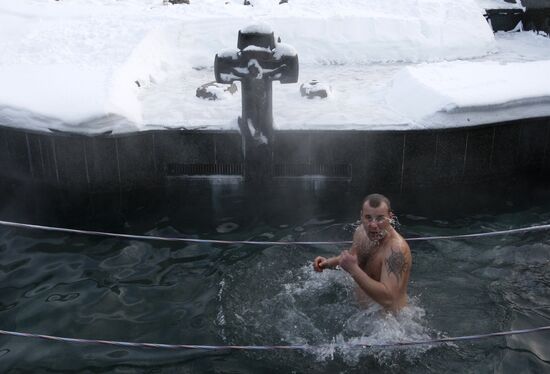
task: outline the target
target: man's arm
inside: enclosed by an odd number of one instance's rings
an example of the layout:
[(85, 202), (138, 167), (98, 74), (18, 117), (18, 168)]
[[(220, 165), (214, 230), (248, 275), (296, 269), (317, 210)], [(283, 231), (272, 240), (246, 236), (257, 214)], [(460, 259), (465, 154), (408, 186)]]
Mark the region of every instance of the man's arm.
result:
[(380, 282), (376, 281), (365, 273), (358, 265), (356, 256), (346, 251), (342, 252), (340, 256), (340, 266), (350, 274), (361, 289), (375, 301), (387, 309), (393, 310), (399, 307), (399, 303), (402, 296), (402, 290), (408, 279), (408, 273), (410, 259), (405, 254), (406, 250), (400, 246), (397, 246), (392, 248), (390, 253), (386, 257), (382, 266)]
[(337, 267), (336, 266), (338, 265), (340, 261), (340, 256), (335, 256), (327, 259), (327, 258), (321, 256), (317, 256), (319, 257), (316, 257), (313, 263), (314, 270), (318, 272), (322, 272), (324, 269)]
[[(334, 268), (339, 265), (340, 261), (340, 255), (328, 258), (320, 256), (316, 257), (313, 263), (314, 271), (321, 272), (325, 269), (330, 268)], [(357, 255), (361, 239), (361, 234), (360, 230), (363, 230), (361, 225), (356, 230), (353, 237), (353, 242), (351, 247), (350, 252)]]

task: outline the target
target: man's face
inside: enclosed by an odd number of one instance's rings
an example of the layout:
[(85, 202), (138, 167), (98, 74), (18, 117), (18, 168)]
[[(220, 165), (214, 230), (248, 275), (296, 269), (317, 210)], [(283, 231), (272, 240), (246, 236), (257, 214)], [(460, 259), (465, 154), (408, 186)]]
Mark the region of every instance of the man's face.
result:
[(368, 238), (372, 241), (377, 241), (383, 239), (387, 234), (390, 226), (391, 214), (387, 205), (383, 202), (376, 208), (371, 207), (368, 201), (363, 204), (361, 215), (361, 221)]

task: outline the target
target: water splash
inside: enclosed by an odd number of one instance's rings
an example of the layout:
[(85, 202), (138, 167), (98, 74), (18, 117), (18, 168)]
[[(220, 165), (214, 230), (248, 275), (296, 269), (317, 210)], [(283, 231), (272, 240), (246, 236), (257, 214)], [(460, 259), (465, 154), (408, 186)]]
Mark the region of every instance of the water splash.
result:
[(427, 351), (430, 347), (405, 347), (393, 349), (365, 348), (359, 345), (385, 344), (394, 342), (429, 339), (433, 334), (426, 325), (425, 312), (413, 297), (409, 306), (395, 315), (385, 312), (381, 307), (374, 303), (365, 309), (356, 298), (356, 285), (348, 274), (342, 271), (326, 271), (315, 274), (310, 263), (283, 271), (272, 264), (258, 263), (241, 274), (231, 274), (226, 277), (220, 302), (224, 315), (223, 332), (229, 344), (306, 344), (311, 346), (307, 351), (317, 362), (342, 360), (352, 367), (365, 357), (372, 358), (380, 364), (387, 365), (396, 359), (413, 361)]

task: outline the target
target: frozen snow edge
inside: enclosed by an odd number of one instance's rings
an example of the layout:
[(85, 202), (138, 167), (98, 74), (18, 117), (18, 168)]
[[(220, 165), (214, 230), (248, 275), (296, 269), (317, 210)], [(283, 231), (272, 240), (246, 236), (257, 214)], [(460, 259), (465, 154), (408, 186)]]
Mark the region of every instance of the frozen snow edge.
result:
[(524, 119), (550, 117), (550, 95), (545, 97), (529, 98), (520, 99), (496, 105), (455, 108), (449, 111), (440, 111), (426, 117), (417, 123), (420, 127), (432, 129), (467, 127), (479, 125), (501, 123)]
[(550, 60), (503, 64), (493, 61), (474, 62), (458, 61), (410, 66), (403, 69), (395, 75), (386, 96), (387, 104), (413, 123), (426, 128), (456, 127), (508, 121), (524, 118), (530, 118), (550, 116), (550, 78), (546, 73), (550, 68)]

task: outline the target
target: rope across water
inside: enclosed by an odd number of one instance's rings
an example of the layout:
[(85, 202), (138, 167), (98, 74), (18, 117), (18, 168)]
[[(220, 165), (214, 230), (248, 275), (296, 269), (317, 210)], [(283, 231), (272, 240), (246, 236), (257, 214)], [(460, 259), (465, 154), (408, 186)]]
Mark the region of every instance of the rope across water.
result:
[[(97, 236), (144, 240), (198, 243), (221, 244), (239, 244), (273, 246), (302, 245), (342, 245), (351, 244), (351, 241), (264, 241), (230, 240), (202, 239), (182, 237), (168, 237), (144, 235), (137, 235), (73, 229), (38, 225), (4, 221), (0, 221), (0, 225), (20, 228), (41, 230), (46, 231), (59, 232)], [(454, 235), (448, 235), (406, 238), (407, 241), (421, 241), (440, 240), (463, 239), (504, 235), (536, 231), (549, 230), (550, 224), (541, 225), (512, 229), (478, 233)]]
[(42, 339), (62, 342), (86, 344), (96, 344), (127, 347), (165, 349), (209, 350), (302, 350), (344, 348), (361, 348), (365, 349), (370, 348), (393, 348), (447, 343), (478, 340), (497, 337), (535, 333), (545, 331), (550, 331), (550, 325), (536, 328), (506, 331), (493, 333), (432, 339), (427, 340), (394, 342), (382, 343), (359, 343), (337, 344), (309, 345), (305, 344), (299, 345), (206, 345), (172, 344), (144, 343), (102, 340), (70, 338), (65, 337), (0, 330), (0, 335), (30, 338), (38, 338)]
[[(62, 342), (86, 344), (96, 344), (143, 348), (170, 349), (219, 350), (307, 350), (323, 348), (391, 348), (409, 346), (429, 345), (456, 342), (480, 340), (489, 338), (533, 333), (545, 331), (550, 331), (550, 325), (535, 328), (474, 335), (440, 338), (425, 340), (367, 344), (360, 343), (312, 345), (226, 345), (201, 345), (179, 344), (140, 343), (130, 342), (71, 338), (48, 335), (18, 332), (14, 331), (0, 330), (0, 335), (30, 338), (36, 338)], [(282, 242), (264, 241), (238, 241), (155, 236), (126, 234), (73, 229), (36, 225), (5, 221), (0, 221), (0, 225), (12, 227), (97, 236), (144, 240), (150, 240), (180, 242), (222, 244), (277, 245), (336, 245), (351, 244), (351, 241), (286, 241)], [(498, 231), (457, 235), (418, 237), (406, 238), (407, 241), (419, 241), (442, 240), (476, 238), (546, 230), (550, 229), (550, 224), (541, 225)]]

